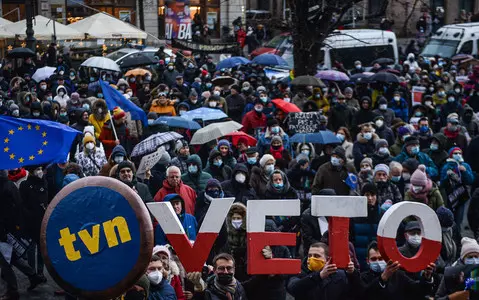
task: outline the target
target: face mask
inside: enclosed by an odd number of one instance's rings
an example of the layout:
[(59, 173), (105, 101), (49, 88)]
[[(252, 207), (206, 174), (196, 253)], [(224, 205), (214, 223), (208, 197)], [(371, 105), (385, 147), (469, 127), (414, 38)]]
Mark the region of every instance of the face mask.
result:
[(324, 259), (312, 257), (309, 257), (307, 260), (307, 266), (310, 271), (316, 272), (321, 271), (324, 267), (325, 263), (326, 263)]
[(366, 167), (361, 168), (361, 171), (365, 172), (373, 170), (371, 168), (371, 167), (368, 166)]
[(365, 133), (363, 135), (364, 139), (369, 140), (372, 138), (372, 133), (370, 132)]
[(384, 148), (380, 148), (378, 152), (380, 153), (378, 154), (385, 155), (389, 155), (390, 152), (389, 152), (388, 148), (382, 147)]
[(86, 149), (91, 150), (95, 148), (95, 147), (94, 143), (90, 142), (85, 145)]
[(421, 126), (420, 129), (421, 132), (424, 133), (428, 133), (429, 131), (429, 127), (427, 126)]
[(412, 155), (416, 155), (418, 154), (420, 149), (419, 150), (419, 146), (414, 146), (416, 147), (411, 148), (411, 153)]
[(35, 170), (34, 173), (35, 176), (41, 179), (42, 177), (43, 179), (43, 175), (44, 175), (42, 170)]
[[(315, 96), (316, 98), (320, 98), (322, 96), (320, 94), (316, 94)], [(326, 92), (327, 92), (327, 91), (326, 90)]]
[(239, 183), (243, 184), (245, 182), (246, 178), (246, 177), (243, 173), (239, 173), (235, 175), (235, 180)]
[(53, 97), (52, 96), (48, 96), (47, 99), (48, 101), (52, 101), (53, 99)]
[(241, 228), (243, 221), (241, 220), (232, 220), (231, 223), (233, 227), (233, 228), (237, 229), (237, 230)]
[(391, 181), (396, 183), (400, 181), (401, 180), (401, 176), (392, 176), (391, 179)]
[(87, 110), (91, 109), (90, 108), (89, 104), (83, 104), (83, 106), (82, 107)]
[(416, 118), (417, 117), (420, 117), (424, 114), (422, 112), (418, 111), (416, 112), (415, 113)]
[(336, 133), (336, 137), (340, 140), (341, 144), (345, 139), (345, 136), (342, 134), (338, 133), (337, 135)]
[(380, 110), (387, 110), (387, 104), (380, 104), (379, 107)]
[(465, 264), (468, 265), (475, 265), (479, 264), (479, 258), (466, 258), (464, 261)]
[(455, 93), (459, 94), (461, 91), (461, 89), (457, 88), (455, 89)]
[(280, 131), (280, 127), (276, 126), (271, 128), (271, 132), (274, 134), (278, 134)]
[(222, 191), (218, 190), (211, 190), (206, 192), (207, 195), (213, 198), (222, 198)]
[(339, 158), (335, 157), (331, 157), (331, 161), (330, 159), (332, 165), (336, 167), (341, 166), (341, 164)]
[(370, 262), (369, 266), (372, 271), (376, 273), (380, 273), (384, 271), (386, 267), (387, 264), (386, 263), (384, 260), (377, 260), (379, 261), (371, 262)]
[(60, 112), (60, 114), (58, 115), (63, 116), (67, 116), (67, 113), (65, 112)]
[(194, 174), (196, 174), (198, 171), (198, 167), (195, 165), (192, 165), (188, 166), (188, 172)]
[(422, 237), (423, 236), (417, 235), (409, 235), (408, 233), (408, 242), (412, 247), (416, 248), (420, 246), (421, 245)]
[(216, 274), (216, 276), (218, 283), (223, 284), (221, 285), (226, 285), (230, 284), (233, 280), (233, 278), (234, 274), (226, 273), (222, 273), (220, 274)]
[(375, 123), (378, 128), (382, 127), (384, 123), (384, 121), (382, 120), (377, 120)]
[(265, 103), (267, 102), (268, 98), (266, 97), (260, 97), (260, 100)]
[(175, 68), (173, 66), (169, 66), (168, 69), (170, 71), (171, 71)]
[(448, 100), (449, 103), (451, 103), (455, 102), (455, 98), (453, 97), (449, 97)]
[(418, 186), (412, 185), (411, 188), (414, 193), (418, 193), (423, 190), (423, 187), (422, 186)]
[(404, 173), (403, 172), (402, 177), (405, 181), (408, 181), (409, 180), (411, 176), (410, 173)]
[(184, 114), (186, 111), (184, 110), (180, 110), (179, 113), (180, 116)]
[(460, 154), (453, 154), (453, 157), (456, 161), (461, 162), (463, 161), (462, 155)]
[(220, 91), (217, 91), (217, 90), (213, 92), (214, 95), (219, 96), (220, 96)]
[(213, 101), (211, 101), (208, 103), (209, 107), (216, 107), (217, 106), (217, 102)]
[(103, 98), (103, 94), (102, 93), (98, 93), (100, 94), (97, 94), (97, 98)]
[(263, 109), (263, 107), (255, 106), (254, 108), (256, 112), (261, 113)]
[(358, 69), (358, 70), (362, 68), (362, 65), (356, 65), (356, 69)]
[(192, 99), (191, 102), (193, 104), (195, 104), (199, 101), (197, 99), (195, 100)]
[(40, 89), (44, 91), (45, 89), (46, 91), (47, 87), (46, 85), (42, 85), (41, 84)]
[(40, 115), (40, 113), (38, 112), (33, 112), (33, 116), (35, 117), (39, 117)]
[(127, 95), (129, 95), (130, 97), (134, 94), (132, 92), (128, 92)]
[(63, 97), (65, 93), (62, 91), (61, 91), (57, 94), (62, 97)]
[(119, 164), (124, 161), (124, 157), (122, 156), (115, 156), (114, 158), (114, 162), (117, 164)]
[(437, 93), (439, 97), (444, 97), (446, 95), (445, 92), (442, 91)]
[(213, 87), (212, 86), (212, 84), (210, 83), (206, 83), (206, 87), (209, 88)]
[(163, 278), (163, 274), (160, 271), (156, 270), (148, 274), (148, 278), (151, 283), (155, 285), (157, 285), (161, 282)]
[(265, 167), (265, 171), (267, 175), (269, 175), (273, 173), (274, 169), (274, 165), (266, 165)]
[(301, 153), (306, 155), (309, 156), (310, 152), (310, 150), (302, 150)]
[(434, 87), (429, 87), (429, 91), (432, 92), (434, 91)]
[(213, 165), (218, 166), (216, 167), (220, 167), (223, 163), (222, 160), (215, 160), (213, 163)]
[(394, 99), (396, 101), (400, 101), (400, 97), (399, 96), (395, 96)]
[(283, 98), (284, 101), (288, 103), (290, 102), (290, 98)]
[(453, 126), (450, 126), (449, 130), (453, 132), (457, 131), (457, 126), (455, 125), (451, 125)]
[(284, 184), (282, 183), (273, 183), (273, 187), (278, 190), (282, 189), (284, 186)]
[(430, 150), (435, 151), (437, 151), (439, 148), (438, 144), (431, 144), (430, 146)]

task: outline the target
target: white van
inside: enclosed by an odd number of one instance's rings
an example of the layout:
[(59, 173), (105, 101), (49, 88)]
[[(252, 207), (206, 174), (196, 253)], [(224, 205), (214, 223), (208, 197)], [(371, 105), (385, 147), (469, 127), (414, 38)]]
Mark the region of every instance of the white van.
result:
[(466, 54), (473, 55), (477, 57), (479, 49), (478, 45), (479, 41), (479, 23), (465, 23), (461, 24), (446, 25), (438, 29), (428, 42), (422, 52), (420, 56), (429, 57), (440, 56), (444, 58), (450, 58), (457, 54)]
[[(394, 61), (394, 65), (398, 63), (398, 57), (397, 40), (395, 34), (389, 31), (365, 29), (358, 29), (356, 30), (342, 30), (333, 32), (331, 36), (324, 41), (324, 47), (321, 48), (320, 63), (323, 69), (332, 69), (335, 61), (343, 63), (344, 67), (349, 70), (354, 68), (354, 62), (358, 60), (361, 61), (364, 67), (371, 67), (373, 61), (379, 58), (388, 58)], [(293, 66), (293, 49), (291, 41), (288, 48), (283, 53), (283, 57), (292, 68)]]

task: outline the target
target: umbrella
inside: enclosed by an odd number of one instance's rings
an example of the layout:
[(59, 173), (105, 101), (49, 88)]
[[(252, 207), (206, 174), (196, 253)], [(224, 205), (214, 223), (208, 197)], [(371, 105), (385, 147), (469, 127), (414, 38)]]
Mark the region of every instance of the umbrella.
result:
[(290, 140), (291, 143), (302, 143), (325, 144), (340, 144), (341, 142), (332, 131), (326, 130), (325, 131), (321, 131), (314, 133), (298, 133), (291, 137)]
[(229, 134), (225, 135), (225, 137), (230, 138), (231, 138), (231, 141), (234, 146), (237, 146), (238, 142), (240, 138), (244, 138), (247, 140), (248, 146), (253, 147), (257, 145), (257, 140), (253, 137), (241, 131), (236, 131), (238, 132), (233, 132)]
[(214, 123), (206, 126), (198, 131), (194, 134), (190, 143), (197, 145), (204, 144), (208, 142), (238, 130), (242, 128), (242, 125), (234, 121), (228, 121), (226, 122)]
[(344, 73), (339, 71), (333, 70), (326, 70), (322, 71), (319, 71), (315, 76), (315, 77), (323, 80), (336, 81), (348, 81), (349, 79), (349, 77)]
[(260, 65), (269, 66), (288, 66), (288, 63), (281, 57), (277, 55), (266, 53), (260, 55), (255, 57), (252, 61), (252, 62)]
[(235, 56), (225, 59), (218, 63), (217, 67), (215, 68), (218, 70), (225, 68), (232, 68), (236, 67), (240, 65), (244, 65), (249, 63), (251, 62), (247, 59), (243, 57), (239, 56)]
[(372, 65), (376, 64), (376, 63), (381, 65), (385, 65), (394, 64), (394, 60), (389, 58), (379, 58), (375, 60), (370, 64)]
[(219, 86), (232, 85), (236, 83), (236, 79), (233, 78), (229, 76), (218, 76), (212, 80), (212, 83), (217, 86)]
[(369, 78), (369, 81), (372, 82), (376, 82), (395, 83), (399, 83), (399, 78), (395, 75), (391, 73), (387, 72), (379, 72)]
[(155, 120), (154, 124), (165, 124), (169, 126), (169, 127), (182, 128), (193, 130), (197, 130), (201, 128), (200, 124), (197, 123), (197, 122), (180, 117), (174, 117), (162, 116)]
[(218, 120), (221, 119), (229, 117), (222, 111), (218, 109), (204, 108), (199, 108), (197, 109), (185, 112), (181, 117), (186, 119), (189, 120), (200, 119), (204, 121)]
[(271, 101), (276, 105), (276, 107), (286, 113), (298, 112), (302, 112), (295, 104), (288, 102), (286, 102), (282, 99), (275, 99)]
[(54, 73), (56, 69), (56, 68), (46, 66), (48, 67), (45, 67), (37, 69), (35, 73), (33, 74), (32, 79), (36, 81), (38, 83), (43, 80), (45, 80), (51, 77)]
[(91, 57), (89, 58), (81, 64), (81, 66), (88, 67), (96, 68), (106, 70), (121, 72), (121, 71), (118, 65), (113, 60), (109, 59), (110, 58), (95, 56), (97, 57)]
[(450, 59), (453, 61), (460, 61), (467, 60), (473, 58), (473, 56), (472, 55), (464, 54), (458, 54), (454, 56)]
[(162, 145), (171, 141), (175, 141), (183, 138), (183, 136), (175, 132), (162, 132), (164, 133), (159, 133), (152, 135), (146, 139), (137, 144), (134, 148), (131, 154), (131, 157), (136, 157), (140, 156), (157, 151), (158, 147)]
[(326, 86), (321, 80), (309, 75), (303, 75), (305, 76), (301, 76), (294, 78), (292, 82), (291, 81), (291, 85), (300, 86), (305, 86), (322, 87), (326, 87)]
[(367, 83), (369, 79), (372, 75), (370, 75), (363, 73), (359, 73), (352, 75), (349, 80), (350, 82), (355, 83)]
[(36, 56), (35, 52), (28, 48), (18, 47), (20, 48), (16, 48), (8, 52), (7, 57), (10, 58), (21, 58), (34, 57)]
[(147, 74), (151, 76), (152, 75), (150, 71), (144, 69), (138, 68), (137, 69), (129, 70), (129, 71), (123, 75), (127, 77), (131, 75), (136, 76), (145, 76)]
[(132, 55), (121, 61), (121, 63), (120, 67), (123, 68), (129, 68), (143, 66), (151, 65), (159, 63), (159, 61), (146, 55)]

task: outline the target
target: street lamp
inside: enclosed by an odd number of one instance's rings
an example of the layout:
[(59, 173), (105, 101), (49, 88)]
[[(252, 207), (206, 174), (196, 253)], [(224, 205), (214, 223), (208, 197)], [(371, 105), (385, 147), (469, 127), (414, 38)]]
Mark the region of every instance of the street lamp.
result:
[(27, 47), (31, 49), (33, 51), (35, 51), (35, 45), (36, 39), (34, 38), (33, 21), (33, 5), (32, 0), (26, 0), (25, 2), (26, 18), (27, 29), (26, 30), (26, 43)]

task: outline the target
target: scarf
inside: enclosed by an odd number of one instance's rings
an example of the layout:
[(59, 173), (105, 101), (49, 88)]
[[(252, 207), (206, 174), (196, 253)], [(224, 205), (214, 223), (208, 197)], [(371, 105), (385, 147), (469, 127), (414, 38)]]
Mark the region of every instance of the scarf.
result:
[(432, 188), (432, 182), (429, 178), (427, 181), (427, 183), (424, 189), (418, 193), (415, 193), (413, 189), (411, 187), (410, 191), (413, 197), (414, 198), (422, 201), (423, 203), (428, 204), (428, 195)]
[(459, 132), (459, 131), (452, 132), (447, 129), (445, 129), (444, 132), (445, 136), (449, 139), (454, 139), (458, 136)]
[(18, 172), (14, 174), (8, 173), (8, 179), (13, 182), (16, 182), (27, 175), (26, 170), (23, 168), (21, 168)]
[(271, 147), (270, 148), (271, 155), (277, 160), (282, 158), (282, 153), (284, 149), (284, 148), (282, 145), (280, 148), (276, 150)]
[(229, 299), (227, 300), (233, 300), (236, 290), (237, 285), (236, 280), (233, 276), (233, 280), (227, 285), (220, 284), (217, 280), (216, 276), (214, 279), (214, 285), (217, 290), (223, 294)]

